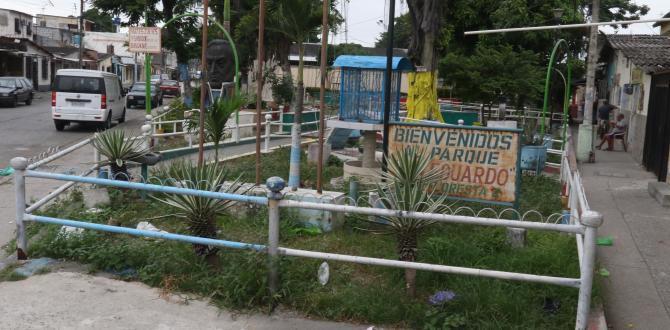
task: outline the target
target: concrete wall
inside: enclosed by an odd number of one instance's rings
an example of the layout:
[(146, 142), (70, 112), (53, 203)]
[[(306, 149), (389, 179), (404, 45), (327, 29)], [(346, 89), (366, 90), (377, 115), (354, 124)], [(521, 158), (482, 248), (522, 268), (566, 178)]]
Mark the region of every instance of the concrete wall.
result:
[[(612, 62), (614, 75), (610, 87), (609, 101), (612, 104), (620, 107), (620, 112), (624, 114), (629, 124), (627, 141), (629, 146), (629, 151), (637, 162), (641, 163), (644, 146), (649, 100), (649, 91), (651, 84), (651, 75), (643, 72), (639, 81), (633, 81), (634, 77), (634, 73), (640, 73), (639, 69), (619, 51), (616, 51)], [(634, 89), (634, 93), (630, 95), (624, 93), (624, 84), (635, 84)]]
[[(29, 77), (30, 73), (26, 72), (27, 68), (26, 61), (33, 61), (33, 65), (37, 65), (37, 72), (38, 82), (37, 86), (34, 86), (37, 90), (42, 91), (46, 91), (50, 90), (51, 86), (51, 72), (50, 68), (52, 64), (53, 65), (51, 56), (45, 52), (38, 48), (28, 44), (27, 47), (27, 53), (24, 59), (24, 68), (23, 72), (25, 77)], [(46, 71), (46, 77), (42, 75), (43, 67)], [(46, 59), (46, 61), (42, 60)]]
[[(0, 9), (0, 36), (3, 36), (13, 38), (25, 38), (32, 39), (32, 29), (33, 17), (28, 14), (6, 9)], [(20, 21), (20, 28), (21, 32), (17, 33), (15, 30), (15, 20), (17, 17)], [(28, 26), (30, 26), (31, 34), (28, 34)]]

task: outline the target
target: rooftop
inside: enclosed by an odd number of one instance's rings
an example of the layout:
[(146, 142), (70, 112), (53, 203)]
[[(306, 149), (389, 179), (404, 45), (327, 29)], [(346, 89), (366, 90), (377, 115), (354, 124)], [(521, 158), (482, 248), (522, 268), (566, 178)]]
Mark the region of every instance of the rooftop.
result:
[(670, 36), (650, 35), (630, 35), (606, 34), (607, 41), (612, 49), (619, 50), (637, 66), (646, 72), (653, 73), (670, 69)]

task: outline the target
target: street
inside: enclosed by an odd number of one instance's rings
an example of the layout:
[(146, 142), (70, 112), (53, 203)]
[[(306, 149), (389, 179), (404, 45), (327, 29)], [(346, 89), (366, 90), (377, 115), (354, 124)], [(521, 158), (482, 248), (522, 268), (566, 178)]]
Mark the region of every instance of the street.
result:
[[(61, 132), (56, 131), (51, 116), (50, 93), (36, 93), (32, 104), (28, 106), (21, 103), (15, 108), (0, 105), (0, 168), (6, 167), (11, 159), (18, 156), (31, 157), (45, 151), (50, 147), (60, 146), (62, 148), (88, 137), (94, 133), (100, 128), (91, 124), (72, 124), (68, 126)], [(126, 111), (126, 122), (120, 125), (113, 123), (115, 129), (121, 128), (138, 135), (146, 113), (141, 109), (133, 108)], [(166, 97), (165, 101), (170, 102)]]

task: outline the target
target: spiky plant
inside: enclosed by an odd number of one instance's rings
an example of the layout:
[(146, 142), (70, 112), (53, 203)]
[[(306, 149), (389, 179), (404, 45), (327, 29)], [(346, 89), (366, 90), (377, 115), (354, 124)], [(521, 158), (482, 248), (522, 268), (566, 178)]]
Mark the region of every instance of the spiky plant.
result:
[[(215, 147), (215, 160), (218, 161), (218, 151), (220, 143), (225, 137), (227, 129), (226, 125), (232, 115), (248, 102), (248, 96), (235, 92), (230, 96), (222, 96), (217, 99), (207, 108), (204, 122), (205, 126), (205, 135), (208, 140), (213, 142)], [(189, 126), (189, 130), (194, 130), (198, 127), (199, 113), (195, 113), (191, 118), (188, 124)]]
[(127, 166), (128, 162), (135, 161), (148, 153), (150, 150), (143, 146), (143, 139), (127, 139), (123, 130), (109, 130), (95, 134), (91, 144), (101, 155), (106, 157), (106, 160), (102, 161), (100, 165), (109, 165), (110, 167), (112, 178), (117, 180), (128, 181), (129, 177)]
[[(169, 167), (158, 170), (158, 176), (165, 179), (165, 184), (191, 189), (238, 194), (244, 194), (249, 190), (241, 184), (239, 177), (229, 182), (228, 171), (221, 165), (214, 163), (198, 167), (190, 162), (180, 160), (172, 163)], [(163, 194), (153, 197), (159, 201), (177, 209), (176, 216), (186, 219), (188, 223), (188, 229), (191, 235), (206, 238), (217, 238), (217, 229), (216, 219), (235, 203), (234, 201), (178, 194)], [(212, 265), (216, 265), (216, 258), (217, 248), (193, 243), (194, 252)]]
[[(408, 147), (391, 154), (387, 159), (387, 172), (381, 175), (385, 183), (377, 184), (376, 190), (379, 195), (381, 204), (387, 209), (417, 212), (438, 213), (443, 213), (447, 208), (445, 204), (446, 197), (435, 194), (435, 187), (444, 177), (440, 170), (429, 168), (430, 159), (425, 150), (414, 147)], [(435, 221), (423, 220), (393, 216), (383, 216), (381, 221), (363, 218), (379, 226), (372, 230), (377, 233), (393, 235), (396, 239), (399, 260), (413, 262), (417, 260), (418, 244), (418, 236)], [(405, 269), (405, 276), (406, 290), (409, 296), (414, 296), (416, 292), (416, 269)]]

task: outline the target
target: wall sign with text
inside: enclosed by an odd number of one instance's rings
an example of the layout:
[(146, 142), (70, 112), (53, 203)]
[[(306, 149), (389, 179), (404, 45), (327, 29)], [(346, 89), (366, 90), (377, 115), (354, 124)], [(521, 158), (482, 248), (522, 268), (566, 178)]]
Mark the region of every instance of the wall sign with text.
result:
[(431, 168), (439, 168), (448, 178), (437, 188), (438, 192), (453, 197), (471, 200), (509, 205), (514, 205), (517, 200), (521, 172), (519, 166), (521, 129), (509, 129), (466, 126), (418, 124), (414, 123), (392, 123), (390, 127), (389, 152), (392, 153), (405, 147), (414, 146), (425, 149), (431, 157)]

